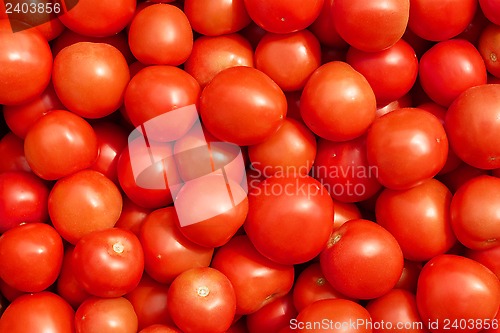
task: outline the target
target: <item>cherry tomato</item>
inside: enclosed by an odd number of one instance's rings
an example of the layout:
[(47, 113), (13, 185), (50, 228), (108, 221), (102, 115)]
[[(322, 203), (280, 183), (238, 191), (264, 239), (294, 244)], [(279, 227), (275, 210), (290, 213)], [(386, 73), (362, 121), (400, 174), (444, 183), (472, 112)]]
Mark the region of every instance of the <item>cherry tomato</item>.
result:
[(293, 299), (291, 294), (286, 295), (278, 298), (263, 307), (254, 313), (250, 314), (246, 317), (246, 322), (249, 333), (275, 333), (284, 327), (288, 327), (290, 320), (296, 317), (297, 311), (293, 304)]
[(500, 27), (494, 24), (490, 24), (482, 31), (479, 39), (477, 48), (481, 55), (485, 63), (486, 68), (490, 74), (500, 78), (500, 63), (498, 58), (500, 55), (500, 49), (499, 45), (500, 37)]
[(95, 298), (93, 297), (86, 300), (79, 306), (75, 314), (75, 333), (99, 332), (102, 333), (137, 333), (138, 321), (137, 316), (131, 303), (126, 299), (122, 297), (114, 298)]

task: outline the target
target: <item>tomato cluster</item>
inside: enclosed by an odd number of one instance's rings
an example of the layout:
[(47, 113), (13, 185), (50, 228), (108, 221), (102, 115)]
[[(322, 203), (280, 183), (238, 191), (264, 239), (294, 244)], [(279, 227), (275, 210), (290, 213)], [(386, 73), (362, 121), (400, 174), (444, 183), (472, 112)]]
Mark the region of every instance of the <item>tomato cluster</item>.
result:
[(500, 0), (149, 0), (1, 1), (0, 6), (0, 191), (0, 333), (146, 333), (435, 332), (500, 332)]

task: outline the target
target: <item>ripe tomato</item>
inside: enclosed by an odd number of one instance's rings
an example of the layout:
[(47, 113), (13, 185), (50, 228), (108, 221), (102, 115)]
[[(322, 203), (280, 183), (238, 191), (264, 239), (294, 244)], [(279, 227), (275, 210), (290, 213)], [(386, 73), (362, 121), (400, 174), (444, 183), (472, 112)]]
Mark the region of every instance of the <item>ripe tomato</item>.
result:
[(500, 78), (500, 63), (498, 58), (500, 55), (500, 48), (499, 44), (500, 38), (500, 27), (491, 23), (482, 31), (479, 39), (477, 48), (481, 55), (485, 63), (486, 68), (488, 72), (496, 77)]
[(403, 254), (397, 241), (386, 229), (371, 221), (359, 219), (346, 222), (340, 228), (333, 232), (327, 245), (320, 256), (321, 269), (327, 280), (336, 290), (349, 297), (357, 299), (370, 299), (382, 296), (394, 287), (401, 275), (404, 263)]
[(235, 314), (236, 304), (236, 299), (234, 291), (230, 281), (226, 276), (217, 270), (209, 267), (203, 268), (194, 268), (184, 272), (177, 276), (170, 286), (168, 294), (168, 306), (169, 312), (174, 322), (183, 332), (188, 333), (202, 332), (211, 333), (224, 333), (231, 325)]
[(112, 228), (99, 231), (96, 231), (81, 238), (76, 245), (73, 254), (73, 265), (77, 279), (82, 285), (86, 291), (95, 296), (102, 297), (120, 297), (133, 290), (139, 283), (143, 273), (144, 267), (144, 254), (139, 240), (131, 231), (115, 228)]
[(31, 127), (26, 136), (24, 146), (26, 158), (33, 172), (43, 179), (51, 180), (55, 180), (73, 173), (90, 167), (95, 161), (98, 155), (98, 146), (97, 137), (93, 129), (89, 123), (77, 115), (67, 111), (57, 110), (49, 113), (41, 118)]
[(57, 294), (65, 300), (76, 310), (86, 299), (92, 296), (88, 293), (87, 293), (76, 277), (73, 261), (73, 253), (75, 247), (71, 246), (66, 247), (62, 264), (61, 270), (56, 283), (56, 288)]
[[(336, 28), (339, 34), (347, 43), (356, 48), (363, 51), (370, 52), (381, 51), (393, 45), (403, 36), (408, 22), (410, 6), (410, 0), (380, 0), (367, 2), (363, 0), (334, 0), (332, 8), (332, 13)], [(388, 19), (380, 19), (385, 16)]]
[(29, 165), (26, 160), (24, 152), (24, 140), (20, 138), (13, 133), (9, 132), (0, 139), (0, 156), (4, 157), (0, 161), (0, 172), (13, 171), (22, 171), (31, 172)]
[(498, 11), (499, 5), (500, 7), (500, 2), (497, 0), (479, 0), (480, 7), (485, 16), (489, 19), (488, 20), (497, 25), (500, 25), (500, 14)]
[(147, 327), (138, 332), (141, 333), (182, 333), (182, 332), (175, 328), (171, 326), (168, 326), (159, 324), (155, 324)]
[(377, 179), (383, 185), (392, 189), (407, 189), (417, 185), (435, 176), (445, 165), (448, 153), (448, 140), (444, 129), (438, 118), (426, 111), (415, 108), (403, 108), (391, 112), (377, 119), (368, 131), (366, 142), (368, 162), (377, 168)]
[(75, 314), (75, 333), (99, 332), (102, 333), (136, 333), (138, 328), (138, 321), (137, 316), (131, 303), (126, 299), (122, 297), (114, 298), (97, 298), (93, 297), (84, 301), (78, 308)]
[(325, 139), (333, 141), (344, 141), (353, 139), (362, 135), (375, 119), (376, 101), (373, 91), (366, 79), (349, 65), (342, 62), (336, 61), (322, 65), (310, 77), (303, 90), (300, 101), (300, 113), (306, 125), (316, 134)]
[(275, 333), (284, 327), (289, 327), (290, 320), (296, 317), (297, 313), (293, 303), (293, 299), (291, 293), (274, 300), (257, 311), (246, 316), (246, 322), (249, 333)]
[(115, 227), (132, 231), (138, 237), (143, 223), (146, 218), (151, 212), (151, 210), (140, 206), (135, 203), (126, 196), (123, 196), (123, 205), (121, 213), (115, 225)]
[(334, 230), (338, 229), (341, 225), (348, 221), (352, 219), (357, 219), (362, 218), (361, 212), (357, 205), (353, 203), (345, 203), (337, 200), (333, 200), (334, 212)]
[(326, 189), (317, 181), (309, 176), (292, 176), (282, 175), (268, 178), (249, 190), (249, 212), (244, 227), (246, 233), (257, 250), (266, 257), (279, 263), (286, 264), (296, 264), (308, 261), (317, 256), (325, 246), (333, 227), (333, 207), (332, 200)]
[(73, 244), (76, 244), (78, 240), (94, 231), (101, 230), (113, 227), (121, 214), (122, 204), (122, 197), (120, 191), (113, 182), (99, 172), (92, 170), (84, 170), (58, 180), (52, 189), (49, 196), (48, 203), (49, 215), (54, 226), (64, 239)]
[(2, 264), (0, 267), (0, 278), (6, 283), (14, 288), (24, 292), (39, 292), (46, 289), (55, 282), (59, 274), (62, 264), (64, 251), (63, 246), (62, 239), (54, 228), (46, 224), (38, 223), (29, 223), (11, 229), (4, 233), (0, 237), (0, 260)]
[(500, 283), (497, 277), (486, 267), (470, 259), (454, 255), (439, 255), (430, 260), (423, 268), (419, 278), (416, 296), (417, 306), (423, 322), (428, 324), (428, 328), (437, 333), (452, 332), (479, 332), (482, 327), (476, 324), (478, 320), (482, 323), (490, 322), (495, 316), (500, 305)]
[(422, 268), (423, 264), (419, 262), (410, 261), (406, 259), (404, 263), (403, 271), (399, 280), (394, 288), (407, 290), (414, 294), (415, 294), (417, 288), (418, 278)]
[(252, 244), (247, 236), (234, 236), (228, 243), (218, 249), (213, 259), (211, 266), (227, 276), (233, 286), (236, 297), (236, 314), (249, 314), (257, 311), (267, 304), (273, 302), (278, 298), (283, 296), (291, 290), (294, 279), (294, 267), (291, 265), (282, 265), (274, 262), (266, 258), (259, 253)]
[(348, 45), (340, 36), (336, 29), (335, 24), (332, 13), (333, 0), (324, 0), (323, 7), (319, 15), (316, 19), (308, 28), (316, 37), (322, 45), (339, 49), (345, 49)]

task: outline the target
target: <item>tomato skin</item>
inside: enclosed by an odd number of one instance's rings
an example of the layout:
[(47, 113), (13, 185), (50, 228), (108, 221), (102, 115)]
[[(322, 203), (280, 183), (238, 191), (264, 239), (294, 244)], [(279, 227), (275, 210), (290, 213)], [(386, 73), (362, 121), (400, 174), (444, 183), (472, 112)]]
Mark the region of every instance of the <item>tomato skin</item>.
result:
[(183, 333), (177, 329), (170, 326), (163, 325), (159, 324), (155, 324), (147, 327), (138, 332), (139, 333)]
[(73, 256), (74, 246), (67, 246), (65, 250), (62, 265), (61, 270), (56, 283), (56, 288), (57, 294), (65, 300), (76, 310), (86, 299), (92, 296), (88, 293), (87, 293), (76, 277), (74, 268), (73, 263)]
[(0, 172), (13, 171), (20, 171), (31, 172), (29, 165), (26, 160), (24, 152), (24, 140), (20, 138), (13, 133), (9, 132), (0, 139), (0, 154), (3, 158), (0, 161)]
[[(403, 36), (408, 22), (410, 6), (410, 0), (372, 1), (368, 2), (361, 0), (334, 0), (332, 8), (332, 13), (336, 28), (340, 36), (348, 43), (352, 46), (363, 51), (370, 52), (374, 52), (383, 50), (393, 45)], [(388, 19), (380, 19), (385, 16)]]
[(420, 274), (423, 264), (419, 262), (410, 261), (406, 259), (404, 263), (403, 271), (399, 280), (394, 288), (397, 289), (402, 289), (410, 291), (414, 295), (416, 292), (418, 282), (418, 278)]
[(500, 25), (500, 15), (498, 12), (498, 8), (500, 4), (499, 0), (479, 0), (479, 4), (481, 9), (484, 14), (488, 19), (488, 20), (497, 25)]
[(236, 313), (244, 315), (254, 313), (262, 308), (266, 305), (287, 294), (292, 289), (294, 278), (294, 267), (291, 265), (281, 265), (270, 260), (261, 255), (255, 248), (247, 236), (234, 236), (227, 244), (218, 249), (213, 259), (211, 266), (227, 276), (233, 286), (236, 297)]
[(348, 45), (340, 36), (336, 29), (332, 13), (333, 0), (324, 0), (323, 7), (319, 15), (316, 19), (308, 28), (317, 38), (321, 44), (326, 46), (333, 47), (339, 49), (345, 49)]
[(340, 228), (333, 232), (326, 247), (320, 255), (320, 262), (322, 271), (329, 283), (342, 294), (355, 299), (370, 299), (379, 297), (386, 293), (394, 287), (401, 275), (404, 263), (402, 251), (397, 241), (387, 230), (371, 221), (362, 219), (347, 221)]
[(500, 102), (500, 85), (494, 84), (489, 84), (468, 89), (457, 98), (449, 108), (446, 114), (445, 125), (451, 148), (454, 150), (458, 157), (471, 166), (482, 169), (495, 169), (500, 167), (500, 143), (498, 133), (500, 124), (497, 120), (500, 116), (500, 112), (497, 107)]
[(152, 210), (142, 207), (136, 204), (125, 195), (123, 198), (123, 204), (121, 213), (115, 225), (115, 227), (132, 231), (137, 236), (139, 236), (142, 225), (146, 218)]
[(27, 294), (19, 297), (10, 304), (0, 318), (0, 332), (18, 333), (35, 332), (74, 333), (74, 311), (69, 304), (56, 294), (49, 292), (39, 292), (41, 293)]
[(435, 176), (445, 165), (448, 153), (448, 139), (444, 129), (438, 118), (426, 111), (416, 108), (403, 108), (391, 112), (377, 119), (368, 131), (366, 142), (368, 162), (378, 168), (377, 180), (384, 186), (393, 189), (407, 189), (417, 185)]
[(25, 139), (24, 146), (26, 158), (33, 172), (40, 177), (47, 180), (55, 180), (87, 168), (91, 166), (95, 161), (98, 155), (98, 146), (97, 137), (93, 129), (87, 121), (77, 115), (67, 111), (61, 110), (55, 110), (39, 119), (30, 129), (27, 134)]
[(131, 231), (115, 228), (112, 228), (99, 231), (96, 231), (81, 238), (76, 245), (73, 254), (73, 266), (75, 270), (75, 275), (86, 291), (95, 296), (100, 297), (120, 297), (133, 290), (139, 283), (143, 273), (144, 267), (144, 254), (139, 240)]
[(308, 176), (292, 176), (282, 175), (268, 178), (250, 190), (249, 195), (249, 211), (244, 228), (251, 241), (257, 250), (266, 257), (281, 264), (296, 264), (308, 261), (317, 256), (324, 247), (332, 231), (333, 211), (332, 199), (326, 190), (318, 181)]
[(131, 303), (126, 299), (122, 297), (116, 298), (97, 298), (93, 297), (84, 301), (78, 308), (75, 314), (75, 333), (97, 332), (104, 333), (136, 333), (138, 328), (138, 320)]
[(337, 200), (333, 200), (334, 212), (334, 226), (333, 230), (337, 229), (343, 224), (348, 221), (352, 219), (357, 219), (362, 218), (361, 212), (357, 205), (353, 203), (345, 203)]
[(454, 255), (439, 255), (430, 260), (423, 268), (419, 278), (416, 296), (418, 310), (424, 323), (430, 323), (437, 320), (440, 325), (432, 328), (432, 332), (479, 332), (481, 328), (475, 325), (469, 328), (455, 328), (450, 326), (446, 327), (444, 323), (448, 320), (452, 323), (456, 320), (467, 319), (480, 319), (485, 322), (494, 318), (500, 304), (500, 283), (497, 277), (486, 267), (470, 259)]
[(321, 66), (311, 75), (303, 90), (300, 101), (300, 113), (306, 125), (317, 135), (325, 139), (333, 141), (347, 141), (361, 136), (368, 128), (375, 118), (376, 106), (376, 100), (372, 88), (363, 76), (346, 63), (335, 61)]
[(246, 316), (246, 322), (249, 333), (275, 333), (284, 327), (288, 327), (291, 319), (296, 317), (297, 311), (294, 306), (291, 294), (286, 295), (276, 299), (255, 312)]
[(494, 75), (495, 77), (500, 78), (500, 65), (498, 60), (498, 56), (500, 53), (499, 40), (500, 42), (500, 27), (494, 24), (490, 23), (483, 29), (479, 38), (478, 44), (477, 48), (481, 55), (485, 63), (486, 68), (490, 74)]
[(487, 84), (487, 71), (483, 60), (478, 50), (468, 41), (458, 39), (454, 39), (437, 43), (421, 56), (419, 67), (419, 77), (421, 85), (426, 93), (432, 100), (441, 105), (447, 107), (463, 92), (471, 87)]

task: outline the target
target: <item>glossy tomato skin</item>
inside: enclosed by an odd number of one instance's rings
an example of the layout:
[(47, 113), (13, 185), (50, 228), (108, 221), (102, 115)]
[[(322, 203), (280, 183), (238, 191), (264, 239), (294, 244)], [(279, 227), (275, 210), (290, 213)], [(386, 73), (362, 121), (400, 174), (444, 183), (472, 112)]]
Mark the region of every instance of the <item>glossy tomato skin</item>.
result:
[(306, 125), (317, 135), (325, 139), (333, 141), (347, 141), (361, 136), (375, 119), (376, 101), (372, 88), (363, 76), (346, 63), (335, 61), (321, 66), (311, 75), (303, 90), (300, 101), (300, 113)]
[(289, 326), (290, 320), (296, 317), (297, 311), (293, 304), (293, 299), (291, 294), (287, 294), (287, 295), (277, 298), (273, 301), (262, 308), (246, 317), (246, 322), (249, 333), (273, 333), (278, 332), (281, 328)]
[(213, 259), (211, 266), (226, 275), (233, 286), (236, 297), (236, 314), (250, 314), (256, 312), (264, 306), (287, 294), (291, 290), (294, 279), (294, 267), (291, 265), (281, 265), (270, 260), (261, 255), (255, 248), (247, 236), (242, 235), (233, 237), (226, 245), (219, 248)]
[(136, 333), (138, 328), (138, 321), (137, 316), (131, 303), (126, 299), (122, 297), (114, 298), (99, 298), (93, 297), (84, 301), (77, 309), (75, 315), (75, 333), (95, 332), (110, 333)]
[(333, 206), (331, 197), (323, 186), (310, 176), (290, 176), (282, 175), (268, 178), (250, 190), (249, 195), (249, 211), (244, 228), (255, 248), (266, 257), (279, 263), (286, 264), (296, 264), (308, 261), (317, 256), (324, 247), (333, 228)]
[(24, 144), (26, 158), (33, 172), (43, 179), (51, 180), (55, 180), (73, 173), (90, 167), (95, 161), (98, 155), (98, 146), (97, 137), (91, 125), (85, 120), (77, 115), (67, 111), (61, 110), (55, 110), (40, 119), (31, 127), (26, 136)]
[(24, 171), (9, 171), (0, 173), (0, 234), (22, 223), (41, 222), (46, 222), (48, 218), (47, 204), (49, 195), (49, 189), (47, 184), (32, 174)]
[[(498, 278), (486, 267), (470, 259), (454, 255), (440, 255), (435, 257), (424, 266), (419, 278), (416, 296), (418, 310), (424, 323), (438, 322), (437, 327), (427, 327), (436, 333), (445, 332), (478, 332), (483, 328), (475, 323), (477, 319), (484, 324), (491, 321), (495, 316), (500, 304), (500, 284)], [(457, 321), (457, 325), (451, 325)]]
[(333, 47), (339, 49), (343, 49), (347, 48), (348, 44), (342, 39), (336, 29), (335, 24), (332, 13), (333, 0), (324, 0), (323, 7), (319, 15), (316, 19), (308, 28), (317, 38), (321, 44), (326, 46)]
[(488, 249), (476, 250), (467, 249), (464, 255), (468, 258), (473, 260), (482, 264), (491, 270), (496, 276), (500, 278), (500, 247), (496, 246)]
[(345, 203), (337, 200), (333, 200), (334, 212), (334, 230), (338, 229), (341, 225), (348, 221), (352, 219), (358, 219), (363, 217), (359, 208), (356, 204), (352, 203)]
[(73, 260), (75, 272), (78, 280), (87, 292), (98, 297), (120, 297), (133, 290), (139, 283), (143, 273), (144, 267), (144, 254), (139, 240), (131, 231), (115, 228), (111, 228), (99, 231), (96, 231), (81, 238), (76, 245), (73, 254)]
[(120, 191), (114, 183), (102, 174), (93, 170), (83, 170), (76, 173), (58, 180), (52, 189), (49, 196), (48, 203), (49, 215), (54, 226), (64, 239), (74, 245), (84, 236), (89, 234), (94, 231), (101, 230), (113, 227), (121, 214), (122, 206), (122, 197)]
[(473, 178), (461, 186), (455, 193), (451, 202), (450, 212), (451, 214), (451, 225), (459, 241), (467, 247), (474, 250), (479, 250), (492, 248), (498, 246), (498, 239), (500, 236), (498, 207), (497, 203), (500, 198), (500, 179), (492, 176), (485, 175)]
[(64, 251), (63, 246), (62, 239), (54, 228), (46, 224), (40, 223), (28, 223), (9, 230), (0, 236), (0, 259), (3, 264), (0, 269), (0, 278), (9, 285), (23, 292), (39, 292), (46, 289), (55, 282), (61, 269)]
[(499, 124), (497, 120), (500, 116), (500, 112), (497, 106), (500, 101), (500, 85), (494, 84), (489, 84), (476, 87), (470, 88), (460, 95), (449, 108), (446, 114), (445, 125), (451, 148), (454, 150), (458, 157), (471, 166), (482, 169), (494, 169), (500, 167), (500, 157), (498, 130)]
[(22, 171), (31, 172), (29, 165), (26, 160), (24, 152), (24, 140), (20, 138), (13, 133), (9, 132), (0, 139), (0, 154), (3, 158), (0, 161), (0, 172), (13, 171)]
[(500, 4), (498, 0), (479, 0), (479, 3), (480, 7), (485, 15), (488, 19), (490, 21), (497, 25), (500, 25), (500, 15), (498, 11), (498, 7)]
[(378, 168), (378, 181), (386, 187), (393, 189), (407, 189), (417, 185), (435, 176), (445, 165), (448, 153), (448, 137), (438, 118), (424, 110), (413, 108), (405, 108), (393, 111), (377, 119), (368, 131), (367, 136), (367, 152), (368, 162)]
[(500, 66), (498, 60), (498, 56), (500, 53), (499, 43), (500, 37), (500, 27), (494, 24), (489, 23), (482, 31), (478, 41), (478, 44), (477, 48), (485, 62), (485, 65), (488, 72), (498, 78), (500, 77)]
[(402, 289), (407, 290), (414, 294), (415, 294), (417, 288), (418, 278), (420, 274), (423, 264), (419, 262), (410, 261), (406, 259), (404, 263), (403, 271), (399, 280), (394, 288), (397, 289)]
[(348, 221), (333, 233), (327, 245), (320, 256), (321, 269), (327, 280), (336, 290), (349, 297), (357, 299), (370, 299), (379, 297), (386, 293), (394, 287), (401, 275), (404, 263), (403, 254), (397, 241), (387, 230), (371, 221), (362, 219)]
[(146, 218), (152, 210), (142, 207), (138, 205), (131, 200), (127, 196), (123, 196), (123, 204), (121, 213), (114, 227), (118, 227), (122, 229), (126, 229), (131, 231), (138, 236), (140, 232), (142, 225)]
[(168, 326), (159, 324), (155, 324), (147, 327), (138, 332), (141, 333), (182, 333), (182, 332), (175, 328), (171, 326)]
[(0, 318), (0, 331), (14, 333), (47, 331), (57, 333), (74, 333), (74, 311), (69, 304), (56, 294), (49, 292), (39, 292), (41, 293), (28, 294), (21, 296), (11, 303)]
[(203, 332), (210, 333), (224, 333), (231, 325), (235, 314), (236, 304), (236, 299), (234, 291), (230, 281), (226, 276), (217, 270), (209, 267), (203, 268), (194, 268), (184, 272), (177, 276), (170, 286), (168, 297), (168, 307), (170, 315), (177, 326), (185, 333)]
[(432, 100), (441, 105), (447, 107), (464, 91), (471, 87), (487, 84), (487, 74), (484, 62), (478, 50), (470, 42), (459, 39), (446, 40), (448, 41), (439, 42), (422, 55), (419, 65), (419, 77), (421, 85), (426, 93)]
[(198, 245), (187, 239), (180, 231), (177, 225), (178, 218), (174, 207), (165, 207), (152, 212), (147, 216), (142, 225), (139, 236), (144, 252), (145, 270), (153, 279), (161, 283), (168, 284), (172, 282), (179, 274), (191, 268), (198, 267), (206, 267), (210, 264), (213, 253), (213, 248), (209, 248)]
[(57, 294), (65, 300), (76, 310), (86, 299), (92, 296), (87, 292), (85, 290), (76, 277), (75, 272), (73, 261), (73, 256), (74, 246), (67, 246), (65, 250), (61, 270), (56, 283), (56, 288)]
[[(409, 0), (374, 1), (366, 2), (362, 0), (334, 0), (332, 8), (332, 13), (336, 28), (340, 36), (348, 43), (352, 46), (363, 51), (374, 52), (383, 50), (395, 44), (404, 34), (408, 21), (410, 4)], [(387, 19), (380, 19), (385, 16)]]

